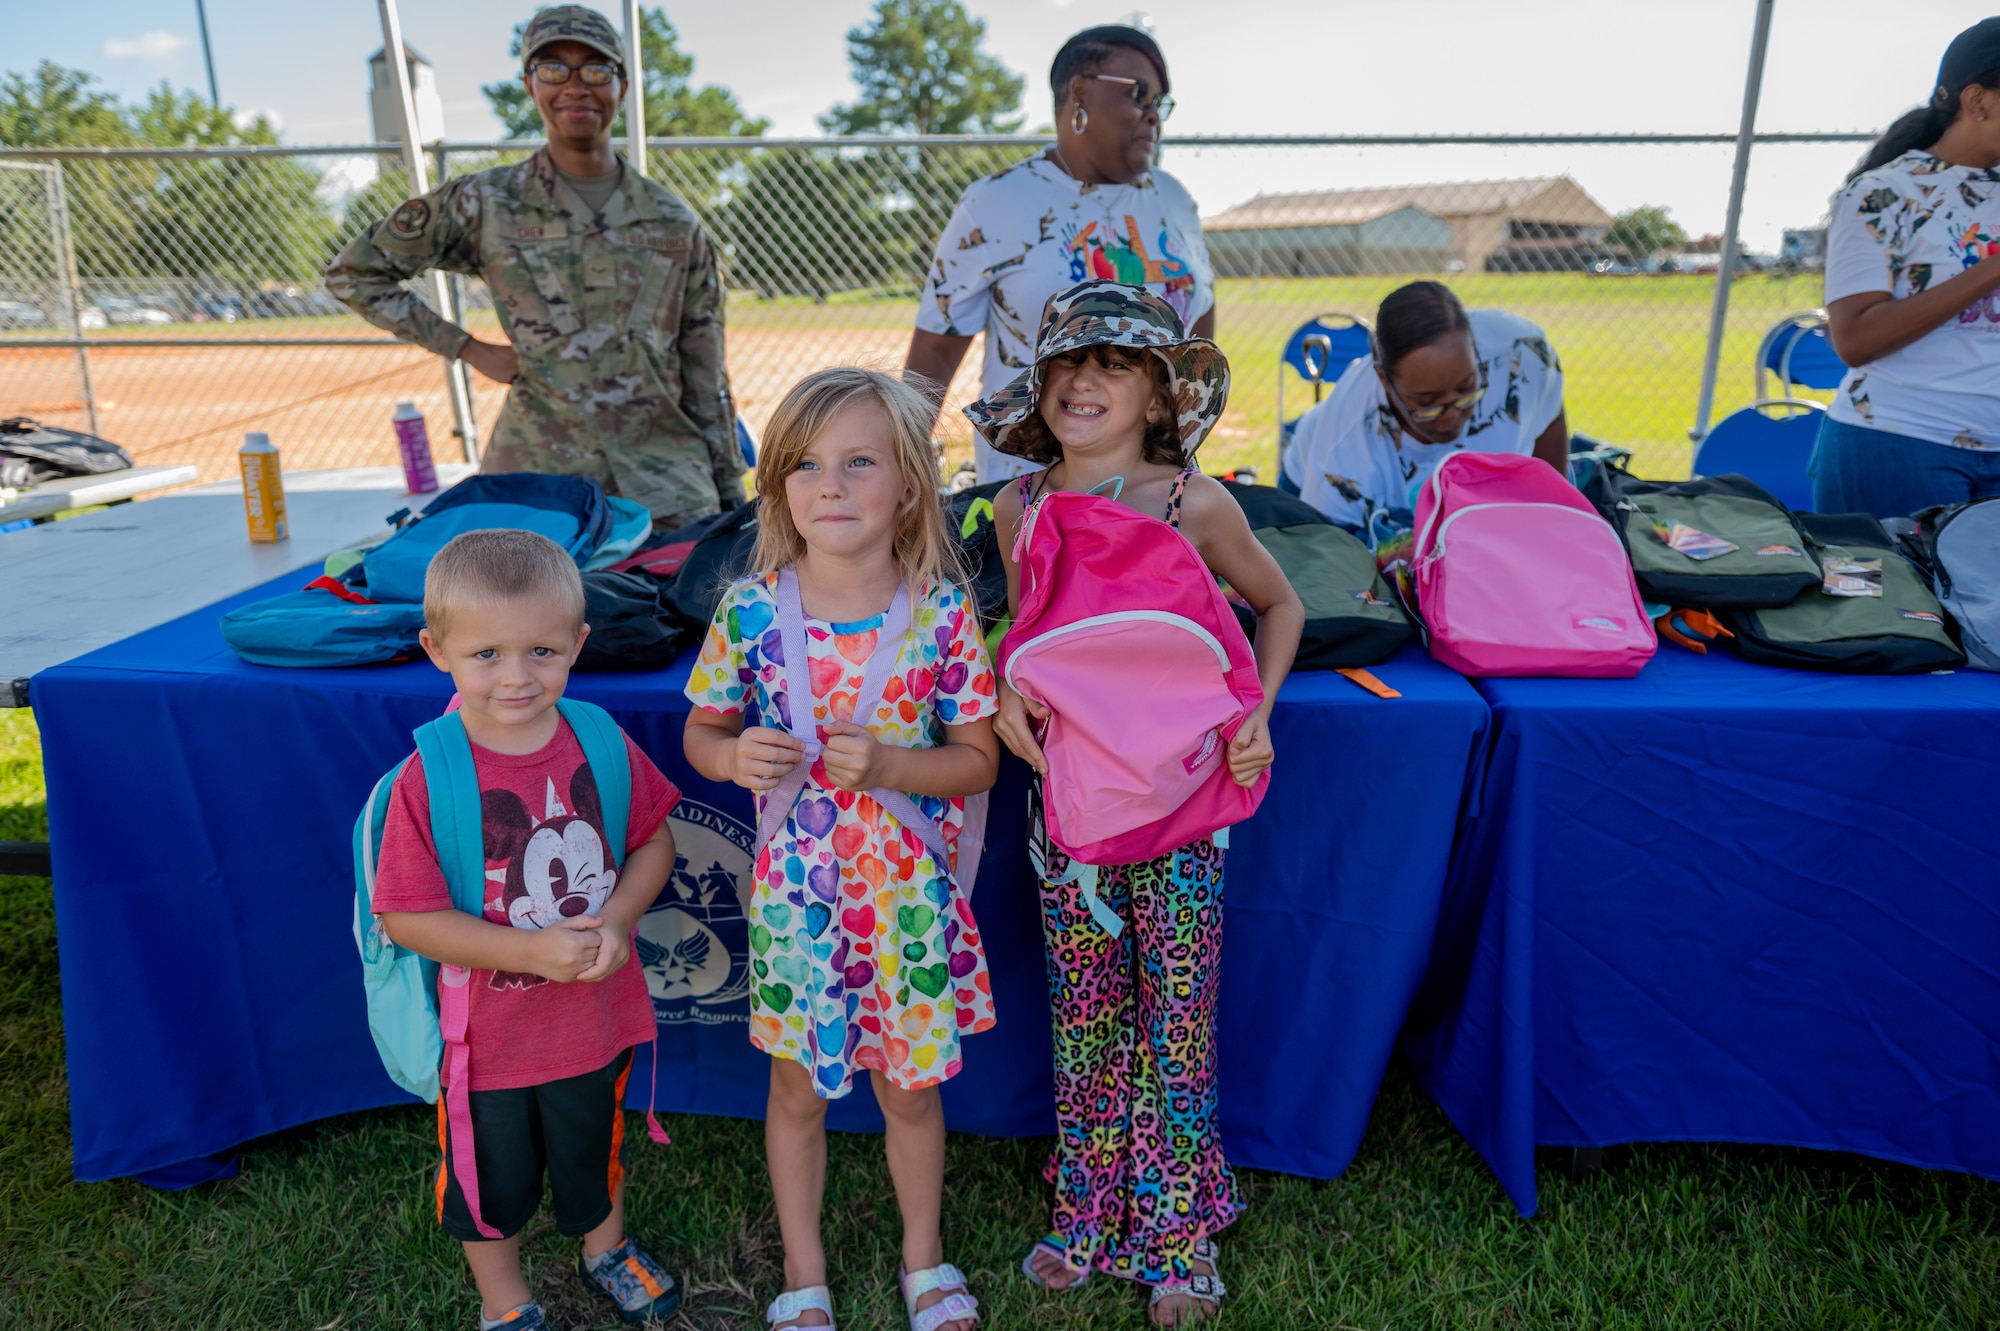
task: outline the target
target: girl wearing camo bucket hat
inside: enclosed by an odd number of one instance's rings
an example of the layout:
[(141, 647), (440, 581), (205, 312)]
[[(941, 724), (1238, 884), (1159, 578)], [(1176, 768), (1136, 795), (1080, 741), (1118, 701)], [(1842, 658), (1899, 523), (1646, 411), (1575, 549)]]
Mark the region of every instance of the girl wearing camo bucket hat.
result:
[[(1215, 1006), (1219, 983), (1222, 854), (1213, 837), (1203, 837), (1148, 862), (1099, 866), (1087, 888), (1062, 851), (1038, 831), (1045, 943), (1049, 951), (1059, 1134), (1046, 1174), (1056, 1186), (1054, 1225), (1022, 1263), (1030, 1280), (1052, 1290), (1072, 1289), (1099, 1270), (1151, 1285), (1150, 1316), (1159, 1326), (1176, 1326), (1214, 1313), (1223, 1294), (1213, 1237), (1239, 1213), (1236, 1186), (1216, 1136)], [(1229, 376), (1226, 358), (1210, 340), (1188, 336), (1172, 306), (1141, 288), (1094, 280), (1058, 293), (1046, 305), (1032, 365), (1001, 391), (965, 409), (990, 446), (1048, 467), (1003, 490), (994, 500), (1013, 613), (1021, 608), (1021, 578), (1013, 543), (1029, 505), (1051, 492), (1095, 493), (1172, 525), (1260, 617), (1253, 654), (1264, 697), (1226, 747), (1229, 773), (1244, 788), (1256, 784), (1274, 759), (1266, 718), (1294, 655), (1304, 620), (1301, 602), (1226, 490), (1193, 466), (1193, 453), (1224, 410)], [(1002, 682), (996, 733), (1044, 779), (1050, 770), (1033, 725), (1050, 713)]]

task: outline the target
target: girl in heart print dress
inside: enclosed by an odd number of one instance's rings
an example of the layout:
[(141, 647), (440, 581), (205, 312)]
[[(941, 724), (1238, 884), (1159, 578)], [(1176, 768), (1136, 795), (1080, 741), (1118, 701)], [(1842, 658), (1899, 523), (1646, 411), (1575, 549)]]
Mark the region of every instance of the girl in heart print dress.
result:
[(962, 1068), (961, 1039), (995, 1024), (990, 981), (967, 891), (976, 872), (976, 835), (966, 832), (966, 796), (983, 796), (998, 768), (992, 721), (996, 684), (971, 600), (961, 588), (935, 487), (930, 406), (913, 390), (882, 373), (846, 368), (816, 372), (795, 386), (773, 414), (758, 460), (759, 520), (755, 572), (726, 589), (690, 678), (686, 755), (700, 773), (758, 790), (759, 834), (750, 907), (751, 1043), (773, 1056), (766, 1148), (786, 1255), (786, 1289), (765, 1313), (773, 1328), (832, 1324), (819, 1222), (825, 1168), (825, 1101), (846, 1095), (858, 1070), (868, 1072), (887, 1124), (887, 1155), (904, 1210), (903, 1287), (914, 1331), (971, 1331), (978, 1306), (940, 1248), (944, 1123), (937, 1088)]

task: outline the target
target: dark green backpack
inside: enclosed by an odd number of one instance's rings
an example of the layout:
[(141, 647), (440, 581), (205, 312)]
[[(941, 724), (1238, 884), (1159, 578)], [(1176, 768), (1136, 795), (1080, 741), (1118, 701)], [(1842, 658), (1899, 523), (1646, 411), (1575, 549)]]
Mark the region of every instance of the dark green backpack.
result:
[[(1611, 461), (1597, 466), (1583, 486), (1586, 495), (1624, 540), (1643, 599), (1679, 608), (1724, 609), (1774, 608), (1789, 605), (1804, 591), (1820, 586), (1823, 573), (1796, 515), (1766, 491), (1743, 476), (1730, 474), (1678, 482), (1641, 480)], [(1671, 546), (1664, 534), (1676, 523), (1732, 544), (1737, 547), (1702, 559)]]
[(1818, 583), (1781, 608), (1726, 611), (1721, 617), (1743, 658), (1756, 662), (1805, 669), (1872, 674), (1912, 674), (1959, 667), (1967, 660), (1950, 630), (1941, 607), (1921, 573), (1902, 555), (1879, 519), (1869, 514), (1807, 515), (1797, 517), (1822, 562), (1832, 571), (1843, 561), (1880, 561), (1880, 596), (1838, 596), (1826, 594)]
[[(1256, 538), (1275, 559), (1305, 606), (1305, 621), (1294, 669), (1358, 668), (1379, 664), (1393, 657), (1413, 634), (1413, 626), (1396, 596), (1378, 572), (1374, 557), (1365, 545), (1309, 505), (1272, 487), (1222, 482), (1243, 509)], [(1232, 601), (1247, 635), (1255, 636), (1255, 617), (1242, 604)]]

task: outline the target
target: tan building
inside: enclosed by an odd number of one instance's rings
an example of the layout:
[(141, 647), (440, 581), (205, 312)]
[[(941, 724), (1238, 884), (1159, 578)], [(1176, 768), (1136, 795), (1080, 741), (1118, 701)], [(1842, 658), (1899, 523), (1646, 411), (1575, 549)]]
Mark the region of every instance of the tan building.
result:
[[(1362, 216), (1374, 221), (1373, 250), (1353, 272), (1435, 271), (1445, 265), (1432, 261), (1437, 241), (1428, 231), (1434, 218), (1450, 228), (1448, 256), (1467, 271), (1580, 270), (1599, 254), (1604, 235), (1616, 219), (1568, 176), (1261, 195), (1202, 222), (1219, 273), (1225, 264), (1217, 254), (1219, 238), (1234, 270), (1240, 253), (1285, 252), (1288, 239), (1326, 228), (1352, 228)], [(1280, 276), (1283, 267), (1272, 262), (1257, 271)], [(1392, 260), (1401, 267), (1383, 267), (1378, 260)]]

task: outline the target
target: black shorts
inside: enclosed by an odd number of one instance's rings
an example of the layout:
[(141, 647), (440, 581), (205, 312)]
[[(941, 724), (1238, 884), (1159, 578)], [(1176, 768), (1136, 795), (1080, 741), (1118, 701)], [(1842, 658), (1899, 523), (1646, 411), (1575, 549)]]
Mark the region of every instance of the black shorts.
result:
[[(603, 1069), (539, 1085), (470, 1093), (474, 1152), (483, 1220), (504, 1239), (520, 1233), (540, 1205), (546, 1173), (558, 1229), (565, 1235), (581, 1236), (606, 1221), (623, 1177), (624, 1122), (622, 1105), (633, 1056), (628, 1048)], [(463, 1242), (485, 1239), (474, 1223), (454, 1168), (446, 1109), (442, 1094), (439, 1103), (439, 1140), (443, 1158), (435, 1183), (438, 1217), (446, 1231)]]

